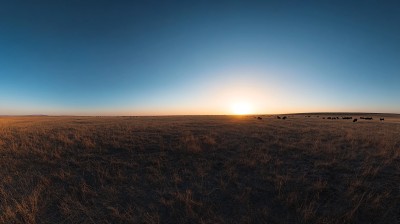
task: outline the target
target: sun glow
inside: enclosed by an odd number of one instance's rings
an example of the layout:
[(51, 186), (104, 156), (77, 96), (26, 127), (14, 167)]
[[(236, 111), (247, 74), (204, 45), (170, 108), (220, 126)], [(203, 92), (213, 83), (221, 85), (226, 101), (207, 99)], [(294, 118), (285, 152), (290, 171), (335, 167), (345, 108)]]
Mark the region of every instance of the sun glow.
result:
[(241, 115), (248, 114), (252, 113), (252, 109), (250, 105), (248, 103), (240, 102), (241, 103), (236, 103), (232, 105), (232, 112), (237, 115)]

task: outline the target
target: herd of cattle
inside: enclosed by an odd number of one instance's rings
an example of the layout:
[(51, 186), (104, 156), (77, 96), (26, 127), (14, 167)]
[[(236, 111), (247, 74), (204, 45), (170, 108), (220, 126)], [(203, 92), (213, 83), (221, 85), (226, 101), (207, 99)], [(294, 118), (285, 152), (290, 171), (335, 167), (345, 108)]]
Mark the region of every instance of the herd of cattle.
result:
[[(358, 120), (358, 118), (348, 117), (345, 116), (343, 117), (340, 118), (342, 119), (345, 120), (353, 120), (353, 122), (357, 122)], [(339, 117), (334, 117), (328, 116), (330, 117), (322, 117), (322, 119), (337, 120), (341, 119), (339, 118)], [(359, 117), (360, 120), (373, 120), (373, 118), (371, 117)], [(278, 116), (275, 117), (278, 119), (283, 119), (283, 120), (287, 119), (287, 116), (282, 116), (284, 117)], [(259, 120), (262, 120), (262, 117), (258, 116), (259, 117), (253, 117)], [(382, 116), (380, 119), (381, 122), (385, 120), (384, 119)], [(311, 117), (310, 115), (306, 115), (305, 117)], [(318, 115), (317, 117), (319, 117)]]
[[(287, 119), (287, 116), (282, 116), (284, 117), (277, 116), (277, 119), (283, 119), (283, 120)], [(262, 120), (262, 117), (258, 116), (260, 117), (253, 117), (259, 119), (257, 120)]]
[[(357, 118), (349, 117), (342, 117), (340, 118), (347, 120), (345, 119), (349, 120), (353, 119), (353, 123), (354, 122), (357, 122), (358, 120)], [(368, 120), (373, 120), (373, 118), (371, 117), (361, 117), (358, 119), (363, 120), (361, 119)], [(330, 119), (334, 120), (337, 119), (341, 119), (338, 117), (327, 117), (326, 119)], [(381, 116), (380, 121), (384, 121), (384, 118), (382, 117)], [(325, 119), (326, 118), (324, 117), (321, 119)]]

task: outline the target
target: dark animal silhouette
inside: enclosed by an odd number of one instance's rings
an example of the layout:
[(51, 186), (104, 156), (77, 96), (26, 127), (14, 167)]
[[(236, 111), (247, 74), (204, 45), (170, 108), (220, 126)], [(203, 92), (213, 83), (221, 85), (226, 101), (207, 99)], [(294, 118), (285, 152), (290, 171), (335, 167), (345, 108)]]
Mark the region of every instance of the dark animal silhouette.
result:
[(357, 122), (357, 119), (354, 119), (353, 122)]
[(373, 120), (373, 118), (371, 117), (360, 117), (360, 119), (369, 120)]
[(285, 116), (281, 119), (286, 119), (288, 117)]
[(279, 116), (277, 116), (277, 119), (281, 119), (281, 117)]
[(262, 118), (261, 117), (257, 117), (258, 120), (262, 120)]
[(384, 118), (380, 118), (380, 121), (384, 121)]

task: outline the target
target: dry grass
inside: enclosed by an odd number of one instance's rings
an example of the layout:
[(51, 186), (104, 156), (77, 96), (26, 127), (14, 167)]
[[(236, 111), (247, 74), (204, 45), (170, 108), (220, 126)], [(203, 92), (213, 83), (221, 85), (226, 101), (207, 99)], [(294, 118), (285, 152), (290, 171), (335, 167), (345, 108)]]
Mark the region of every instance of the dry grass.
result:
[(373, 121), (324, 120), (319, 116), (289, 115), (288, 120), (279, 120), (272, 116), (264, 116), (262, 121), (252, 117), (216, 116), (136, 117), (0, 117), (0, 223), (400, 223), (400, 117), (386, 115), (385, 122), (380, 122), (376, 114)]

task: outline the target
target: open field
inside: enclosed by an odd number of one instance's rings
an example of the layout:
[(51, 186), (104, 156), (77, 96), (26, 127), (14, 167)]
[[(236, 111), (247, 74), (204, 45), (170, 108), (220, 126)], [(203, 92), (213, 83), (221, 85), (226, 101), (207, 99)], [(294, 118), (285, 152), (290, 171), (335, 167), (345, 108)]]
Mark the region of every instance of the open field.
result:
[[(250, 116), (187, 116), (165, 117), (0, 117), (0, 223), (400, 223), (400, 115), (361, 114), (374, 120), (328, 120), (321, 117), (336, 116), (346, 116), (361, 117), (350, 114), (298, 114), (289, 116), (285, 121), (274, 116), (262, 115), (260, 120)], [(380, 117), (386, 117), (383, 122), (378, 121)]]

